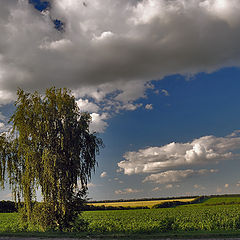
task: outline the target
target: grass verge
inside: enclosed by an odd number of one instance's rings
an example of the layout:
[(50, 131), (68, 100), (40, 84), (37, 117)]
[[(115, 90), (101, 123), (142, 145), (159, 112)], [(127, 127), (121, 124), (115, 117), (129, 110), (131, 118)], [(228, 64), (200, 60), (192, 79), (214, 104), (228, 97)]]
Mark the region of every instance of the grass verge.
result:
[(181, 232), (156, 233), (150, 234), (143, 233), (141, 234), (123, 234), (119, 233), (113, 234), (115, 233), (109, 234), (97, 234), (85, 232), (77, 233), (52, 232), (14, 232), (16, 233), (2, 232), (0, 233), (0, 237), (11, 237), (32, 238), (30, 237), (39, 238), (67, 238), (90, 239), (191, 239), (222, 238), (240, 238), (240, 231), (218, 231), (214, 232), (214, 231), (209, 232), (207, 231), (201, 231), (185, 232), (183, 231)]

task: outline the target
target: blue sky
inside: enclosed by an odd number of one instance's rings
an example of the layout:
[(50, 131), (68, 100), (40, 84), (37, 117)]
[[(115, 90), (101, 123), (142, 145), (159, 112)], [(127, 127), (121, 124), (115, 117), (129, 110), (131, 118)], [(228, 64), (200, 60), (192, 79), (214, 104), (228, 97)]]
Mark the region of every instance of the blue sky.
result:
[[(140, 109), (133, 112), (129, 112), (118, 115), (111, 119), (105, 133), (101, 134), (107, 147), (103, 150), (99, 160), (100, 166), (97, 170), (99, 174), (105, 170), (108, 176), (99, 180), (98, 174), (94, 175), (93, 182), (96, 186), (91, 187), (90, 190), (94, 199), (100, 197), (99, 199), (118, 198), (114, 193), (115, 191), (129, 188), (140, 191), (139, 193), (119, 194), (122, 198), (135, 197), (152, 197), (165, 196), (232, 193), (238, 193), (239, 170), (240, 164), (238, 158), (224, 162), (195, 166), (194, 169), (218, 169), (216, 173), (200, 176), (193, 176), (180, 182), (165, 184), (141, 183), (145, 175), (143, 174), (126, 176), (121, 173), (116, 173), (117, 163), (123, 160), (123, 156), (126, 151), (136, 151), (151, 146), (162, 146), (172, 142), (186, 143), (203, 136), (212, 135), (219, 137), (223, 137), (239, 129), (240, 112), (239, 107), (240, 97), (238, 91), (240, 84), (239, 80), (240, 72), (238, 68), (225, 68), (210, 74), (206, 74), (202, 73), (189, 80), (178, 75), (171, 76), (155, 83), (157, 89), (164, 89), (168, 91), (169, 97), (162, 94), (150, 94), (143, 102), (145, 104), (152, 103), (153, 110)], [(162, 190), (152, 191), (158, 187)], [(119, 180), (124, 182), (119, 184)], [(113, 179), (117, 177), (118, 181)]]
[[(239, 133), (240, 127), (239, 94), (240, 84), (239, 51), (240, 30), (239, 3), (235, 0), (199, 0), (195, 1), (175, 0), (170, 2), (163, 0), (125, 0), (120, 3), (115, 0), (111, 0), (100, 4), (100, 0), (88, 1), (67, 0), (49, 1), (21, 1), (15, 0), (6, 4), (0, 11), (0, 31), (4, 33), (0, 37), (0, 131), (4, 133), (9, 127), (7, 120), (14, 110), (13, 104), (18, 86), (29, 92), (36, 90), (43, 92), (45, 88), (53, 86), (71, 88), (81, 110), (90, 112), (92, 117), (91, 130), (97, 132), (105, 144), (98, 158), (99, 165), (89, 184), (89, 197), (95, 200), (128, 198), (162, 197), (209, 194), (240, 193), (239, 161), (240, 139)], [(2, 200), (11, 198), (9, 189), (0, 193)]]

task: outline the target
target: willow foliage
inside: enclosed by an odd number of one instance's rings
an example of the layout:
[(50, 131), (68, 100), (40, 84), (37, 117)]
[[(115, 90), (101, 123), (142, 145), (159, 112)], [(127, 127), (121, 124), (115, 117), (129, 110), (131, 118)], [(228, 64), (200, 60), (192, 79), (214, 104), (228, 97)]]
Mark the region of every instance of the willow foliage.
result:
[(76, 209), (81, 201), (87, 187), (87, 183), (96, 165), (96, 156), (99, 152), (99, 147), (102, 146), (102, 140), (96, 137), (96, 135), (89, 132), (89, 125), (92, 117), (87, 113), (81, 113), (74, 98), (69, 90), (51, 88), (46, 90), (45, 95), (41, 96), (37, 91), (33, 94), (27, 93), (20, 89), (17, 91), (18, 98), (15, 104), (16, 108), (15, 112), (11, 118), (12, 126), (10, 134), (0, 135), (0, 182), (2, 187), (4, 187), (4, 181), (8, 179), (16, 200), (23, 199), (28, 219), (30, 222), (32, 218), (33, 207), (32, 203), (36, 194), (36, 189), (40, 189), (42, 194), (43, 200), (47, 207), (49, 213), (52, 217), (52, 225), (56, 226), (61, 229), (67, 227), (73, 219)]

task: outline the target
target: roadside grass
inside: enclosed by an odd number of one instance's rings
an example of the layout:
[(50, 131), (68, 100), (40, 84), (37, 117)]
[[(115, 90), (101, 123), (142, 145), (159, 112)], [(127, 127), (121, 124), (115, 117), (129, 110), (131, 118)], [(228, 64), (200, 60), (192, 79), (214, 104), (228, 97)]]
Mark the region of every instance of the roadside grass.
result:
[(112, 233), (111, 234), (107, 233), (90, 233), (86, 232), (76, 233), (52, 232), (0, 232), (0, 237), (10, 237), (33, 238), (56, 238), (63, 239), (67, 238), (88, 239), (197, 239), (222, 238), (226, 239), (227, 238), (240, 238), (240, 231), (196, 231), (187, 232), (183, 231), (181, 232), (176, 232), (154, 233), (147, 233), (149, 234), (144, 233), (140, 234)]

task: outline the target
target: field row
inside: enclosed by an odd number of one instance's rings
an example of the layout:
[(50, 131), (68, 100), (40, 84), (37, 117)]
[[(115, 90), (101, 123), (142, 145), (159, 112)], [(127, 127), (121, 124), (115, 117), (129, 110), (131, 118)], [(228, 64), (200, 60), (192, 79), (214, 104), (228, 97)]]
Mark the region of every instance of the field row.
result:
[(127, 233), (152, 232), (184, 231), (194, 231), (205, 230), (209, 231), (222, 230), (240, 230), (240, 209), (239, 205), (231, 205), (227, 206), (204, 206), (200, 208), (198, 207), (187, 207), (164, 209), (154, 209), (111, 211), (83, 212), (84, 219), (89, 220), (89, 231), (96, 232), (123, 232)]
[[(89, 211), (82, 214), (84, 220), (88, 222), (88, 225), (83, 230), (94, 233), (152, 233), (176, 231), (213, 231), (240, 230), (240, 205), (206, 206), (202, 205), (201, 207), (189, 206), (183, 206), (175, 208), (161, 209), (152, 209), (105, 211)], [(37, 226), (32, 226), (28, 227), (18, 221), (18, 213), (2, 213), (0, 216), (0, 232), (38, 231), (39, 230)], [(80, 218), (77, 224), (83, 222)]]

